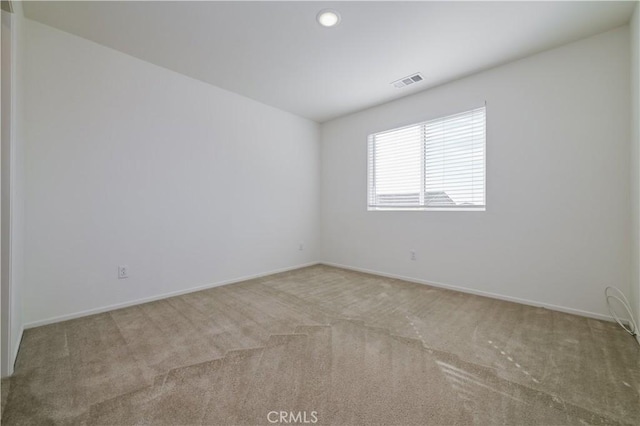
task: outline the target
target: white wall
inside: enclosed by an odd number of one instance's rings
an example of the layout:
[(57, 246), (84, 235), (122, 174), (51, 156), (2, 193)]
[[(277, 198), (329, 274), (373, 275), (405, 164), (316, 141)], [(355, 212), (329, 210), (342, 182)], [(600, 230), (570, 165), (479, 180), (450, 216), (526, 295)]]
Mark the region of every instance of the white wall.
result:
[[(330, 263), (422, 280), (597, 316), (606, 315), (603, 288), (611, 283), (628, 292), (630, 275), (629, 128), (629, 28), (623, 27), (355, 114), (328, 122), (322, 125), (322, 223), (323, 260)], [(487, 100), (487, 212), (368, 212), (366, 208), (367, 134), (469, 109)], [(409, 250), (417, 251), (417, 261), (410, 261)]]
[(11, 119), (10, 96), (10, 78), (11, 70), (9, 56), (10, 58), (10, 20), (7, 12), (2, 11), (0, 41), (2, 45), (0, 62), (1, 68), (0, 86), (1, 102), (0, 110), (1, 114), (1, 147), (0, 151), (1, 169), (0, 177), (1, 193), (0, 223), (1, 227), (0, 261), (0, 329), (0, 372), (3, 377), (10, 374), (10, 337), (11, 331), (10, 307), (11, 291), (9, 271), (10, 267), (10, 253), (8, 239), (9, 216), (8, 212), (9, 208), (8, 186), (9, 180), (8, 169), (10, 154), (10, 124)]
[(3, 377), (12, 373), (23, 330), (24, 251), (25, 236), (24, 221), (24, 145), (20, 122), (22, 115), (20, 110), (22, 91), (22, 55), (24, 39), (21, 29), (23, 20), (21, 4), (15, 4), (13, 13), (2, 11), (2, 168), (2, 359), (1, 368)]
[[(26, 215), (27, 231), (26, 258), (25, 317), (28, 326), (202, 286), (315, 262), (318, 257), (319, 149), (318, 124), (156, 66), (33, 21), (25, 20), (27, 41), (25, 110), (26, 148)], [(130, 267), (130, 279), (117, 280), (117, 267), (121, 263)], [(306, 243), (303, 252), (298, 250), (299, 241)]]
[(25, 218), (25, 186), (26, 182), (25, 165), (25, 145), (23, 104), (24, 100), (24, 57), (25, 47), (24, 18), (21, 4), (13, 4), (15, 33), (15, 93), (15, 128), (12, 172), (13, 176), (12, 207), (13, 211), (12, 218), (12, 258), (13, 302), (12, 314), (13, 318), (12, 325), (12, 354), (14, 362), (17, 355), (24, 328), (24, 304), (25, 264), (26, 227)]
[(630, 23), (631, 57), (631, 166), (632, 173), (631, 188), (632, 216), (632, 242), (631, 259), (632, 263), (631, 284), (631, 304), (635, 314), (635, 318), (640, 322), (640, 105), (640, 4), (636, 4), (635, 10)]

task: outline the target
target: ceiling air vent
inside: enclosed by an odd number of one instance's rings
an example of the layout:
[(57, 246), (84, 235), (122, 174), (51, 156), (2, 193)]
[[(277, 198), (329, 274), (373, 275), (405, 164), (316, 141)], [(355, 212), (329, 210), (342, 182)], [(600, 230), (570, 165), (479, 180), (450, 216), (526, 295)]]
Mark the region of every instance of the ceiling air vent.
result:
[(399, 88), (401, 88), (422, 81), (424, 79), (421, 73), (415, 73), (415, 74), (402, 78), (391, 83), (394, 87)]

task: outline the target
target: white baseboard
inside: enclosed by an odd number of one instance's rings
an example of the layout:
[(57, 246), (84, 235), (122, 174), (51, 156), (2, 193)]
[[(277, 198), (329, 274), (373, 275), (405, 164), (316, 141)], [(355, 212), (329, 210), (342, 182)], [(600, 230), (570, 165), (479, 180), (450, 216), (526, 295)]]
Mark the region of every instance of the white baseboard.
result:
[(185, 289), (149, 297), (91, 309), (41, 320), (31, 322), (24, 325), (24, 329), (32, 328), (87, 316), (110, 311), (141, 304), (195, 292), (212, 288), (254, 279), (270, 275), (289, 271), (319, 264), (321, 262), (311, 262), (307, 263), (251, 275), (213, 283), (211, 283)]
[[(391, 278), (467, 293), (537, 307), (542, 307), (552, 310), (607, 321), (614, 321), (609, 316), (587, 311), (536, 301), (499, 294), (458, 286), (389, 273), (323, 261), (302, 264), (261, 273), (203, 285), (150, 297), (92, 309), (32, 322), (25, 324), (24, 329), (50, 324), (109, 311), (172, 297), (257, 278), (320, 264)], [(640, 335), (635, 337), (640, 344)], [(15, 348), (16, 355), (19, 348)]]
[(15, 370), (15, 365), (17, 357), (21, 343), (24, 332), (24, 328), (25, 327), (21, 326), (18, 332), (18, 338), (16, 341), (15, 347), (11, 347), (13, 344), (14, 340), (10, 338), (10, 340), (8, 344), (9, 348), (9, 352), (8, 356), (9, 356), (8, 364), (2, 378), (8, 377), (12, 376)]
[(11, 356), (9, 368), (8, 375), (13, 375), (13, 373), (15, 369), (15, 364), (21, 343), (24, 332), (24, 326), (21, 326), (19, 330), (19, 336), (17, 340), (17, 343), (13, 349)]
[(607, 321), (611, 322), (615, 321), (609, 316), (587, 311), (536, 301), (525, 299), (494, 293), (469, 288), (415, 278), (356, 267), (339, 264), (331, 262), (321, 261), (320, 263), (329, 266), (386, 277), (421, 284), (482, 296), (494, 299), (502, 300), (526, 305), (545, 308), (556, 311)]

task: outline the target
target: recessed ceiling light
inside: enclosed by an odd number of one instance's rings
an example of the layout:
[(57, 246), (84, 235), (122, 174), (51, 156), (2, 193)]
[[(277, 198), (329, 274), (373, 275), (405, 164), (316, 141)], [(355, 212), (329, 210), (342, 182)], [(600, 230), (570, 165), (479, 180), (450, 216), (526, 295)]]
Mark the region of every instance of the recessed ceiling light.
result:
[(340, 15), (337, 11), (330, 9), (325, 9), (320, 11), (317, 15), (317, 20), (319, 24), (325, 27), (332, 27), (337, 25), (340, 21)]

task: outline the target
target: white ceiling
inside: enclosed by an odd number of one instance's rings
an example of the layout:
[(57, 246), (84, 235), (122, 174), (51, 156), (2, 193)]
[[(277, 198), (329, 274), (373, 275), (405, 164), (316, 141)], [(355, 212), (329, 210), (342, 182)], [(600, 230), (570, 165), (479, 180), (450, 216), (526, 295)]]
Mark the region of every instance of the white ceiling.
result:
[[(36, 2), (23, 2), (25, 16), (153, 63), (310, 119), (321, 122), (413, 93), (494, 66), (625, 24), (631, 14), (636, 2), (236, 2)], [(338, 27), (322, 28), (315, 21), (316, 12), (324, 8), (335, 8), (343, 19)], [(425, 81), (402, 89), (395, 89), (389, 82), (418, 71), (425, 77)]]

